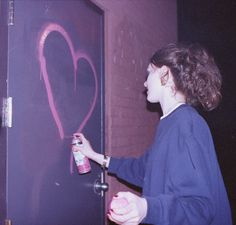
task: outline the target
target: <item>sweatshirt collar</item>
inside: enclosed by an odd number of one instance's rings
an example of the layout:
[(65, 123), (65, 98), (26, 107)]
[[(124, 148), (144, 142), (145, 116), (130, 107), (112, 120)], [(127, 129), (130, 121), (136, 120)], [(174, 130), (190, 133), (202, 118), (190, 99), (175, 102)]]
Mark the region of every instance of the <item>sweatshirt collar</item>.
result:
[(182, 105), (187, 104), (185, 103), (178, 103), (175, 107), (166, 114), (164, 114), (164, 115), (160, 117), (160, 121), (161, 120), (168, 116), (169, 115), (179, 107)]

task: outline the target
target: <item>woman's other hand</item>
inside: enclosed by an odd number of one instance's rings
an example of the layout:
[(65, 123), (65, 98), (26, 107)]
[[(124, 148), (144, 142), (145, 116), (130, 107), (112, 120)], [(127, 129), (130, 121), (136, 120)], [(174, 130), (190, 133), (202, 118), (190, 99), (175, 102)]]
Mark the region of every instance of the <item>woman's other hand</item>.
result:
[[(118, 192), (117, 194), (112, 200), (109, 212), (108, 213), (108, 218), (112, 221), (118, 224), (123, 225), (138, 225), (145, 217), (147, 213), (147, 203), (146, 199), (138, 196), (130, 192)], [(127, 199), (126, 200), (127, 204), (124, 204), (125, 202), (126, 201), (122, 200), (123, 204), (124, 205), (120, 206), (118, 205), (120, 204), (113, 204), (113, 200), (114, 202), (120, 199)]]

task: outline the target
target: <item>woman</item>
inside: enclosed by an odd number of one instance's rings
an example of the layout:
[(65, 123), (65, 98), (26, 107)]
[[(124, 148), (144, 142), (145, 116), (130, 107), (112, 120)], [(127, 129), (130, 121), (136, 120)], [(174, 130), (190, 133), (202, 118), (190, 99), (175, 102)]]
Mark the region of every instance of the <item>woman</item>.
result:
[(160, 103), (163, 113), (159, 123), (153, 143), (144, 155), (137, 159), (133, 158), (114, 158), (106, 157), (94, 151), (85, 137), (81, 134), (75, 134), (83, 141), (83, 147), (74, 148), (75, 151), (79, 150), (89, 158), (108, 168), (108, 172), (116, 176), (142, 188), (142, 197), (138, 196), (129, 192), (119, 192), (112, 201), (125, 198), (128, 203), (123, 207), (114, 207), (109, 210), (108, 215), (109, 219), (119, 224), (129, 225), (142, 223), (161, 225), (232, 225), (231, 216), (227, 195), (218, 163), (210, 130), (204, 120), (192, 106), (200, 106), (209, 111), (217, 107), (221, 98), (220, 90), (221, 86), (221, 75), (212, 57), (199, 45), (179, 45), (171, 44), (159, 50), (152, 56), (148, 69), (148, 76), (144, 85), (147, 89), (147, 100), (152, 103)]

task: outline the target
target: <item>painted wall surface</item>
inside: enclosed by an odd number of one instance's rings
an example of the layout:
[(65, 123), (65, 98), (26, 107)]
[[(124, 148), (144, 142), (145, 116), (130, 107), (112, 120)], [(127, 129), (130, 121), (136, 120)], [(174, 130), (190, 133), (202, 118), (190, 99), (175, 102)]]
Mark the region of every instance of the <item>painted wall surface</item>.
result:
[[(160, 47), (166, 44), (177, 40), (177, 23), (176, 0), (94, 0), (92, 1), (104, 10), (105, 14), (105, 100), (106, 133), (105, 135), (106, 143), (106, 154), (114, 156), (138, 156), (142, 154), (152, 141), (156, 125), (159, 120), (159, 115), (157, 111), (153, 112), (149, 111), (147, 105), (145, 91), (143, 84), (147, 74), (146, 69), (151, 55)], [(111, 199), (112, 195), (121, 190), (128, 190), (128, 187), (122, 184), (112, 177), (108, 176), (107, 180), (110, 186), (107, 196), (107, 202)]]
[[(12, 128), (0, 127), (0, 224), (5, 224), (6, 218), (10, 221), (6, 224), (23, 225), (73, 225), (82, 224), (104, 225), (103, 199), (94, 188), (94, 183), (101, 180), (101, 168), (91, 161), (92, 172), (83, 176), (78, 174), (71, 150), (72, 133), (81, 131), (85, 132), (96, 146), (97, 151), (101, 153), (102, 145), (102, 123), (103, 67), (103, 12), (88, 1), (84, 0), (75, 1), (22, 0), (14, 2), (14, 20), (7, 20), (9, 1), (0, 1), (0, 106), (2, 106), (2, 97), (8, 96), (12, 98)], [(94, 212), (92, 217), (87, 216), (90, 212)]]

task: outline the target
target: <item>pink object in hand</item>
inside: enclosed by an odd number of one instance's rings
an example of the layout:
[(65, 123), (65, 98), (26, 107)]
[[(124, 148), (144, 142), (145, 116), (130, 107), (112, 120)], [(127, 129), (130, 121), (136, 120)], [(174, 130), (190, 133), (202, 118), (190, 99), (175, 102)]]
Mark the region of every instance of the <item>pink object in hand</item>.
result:
[(129, 203), (127, 199), (123, 197), (113, 197), (113, 198), (110, 204), (110, 209), (121, 208), (127, 206)]
[[(79, 151), (73, 151), (73, 148), (72, 150), (75, 161), (76, 164), (78, 169), (79, 174), (83, 174), (87, 173), (91, 171), (91, 167), (90, 164), (89, 159), (85, 156)], [(81, 140), (77, 137), (74, 137), (72, 140), (72, 147), (73, 145), (78, 146), (82, 146), (83, 144)]]

